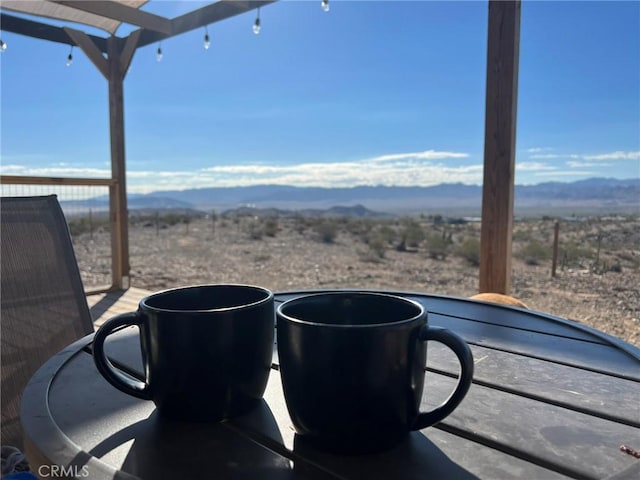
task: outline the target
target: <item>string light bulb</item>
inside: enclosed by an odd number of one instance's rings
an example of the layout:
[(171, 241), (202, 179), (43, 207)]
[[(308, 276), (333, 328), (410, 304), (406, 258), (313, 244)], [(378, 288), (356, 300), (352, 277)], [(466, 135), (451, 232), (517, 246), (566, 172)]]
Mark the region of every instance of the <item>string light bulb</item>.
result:
[(203, 45), (205, 50), (207, 50), (209, 49), (211, 44), (207, 26), (205, 26), (205, 30), (204, 43)]
[(2, 53), (6, 51), (7, 50), (7, 46), (6, 42), (4, 42), (1, 38), (0, 41), (0, 53)]
[(329, 12), (330, 9), (329, 0), (321, 0), (321, 8), (322, 8), (324, 12)]
[(161, 42), (160, 42), (157, 49), (156, 54), (156, 58), (157, 62), (161, 62), (163, 58), (163, 54), (161, 46)]
[(72, 55), (73, 49), (73, 45), (72, 45), (69, 52), (66, 63), (66, 66), (69, 67), (72, 65), (73, 61), (73, 53)]
[(253, 33), (257, 35), (259, 34), (261, 30), (260, 13), (260, 7), (258, 7), (257, 10), (257, 16), (253, 25)]

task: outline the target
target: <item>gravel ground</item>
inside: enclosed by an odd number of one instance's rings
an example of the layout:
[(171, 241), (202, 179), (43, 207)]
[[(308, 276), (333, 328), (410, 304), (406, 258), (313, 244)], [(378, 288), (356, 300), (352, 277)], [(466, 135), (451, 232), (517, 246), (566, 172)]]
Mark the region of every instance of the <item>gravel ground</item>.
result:
[[(332, 243), (322, 242), (312, 227), (301, 228), (298, 220), (279, 219), (276, 236), (252, 234), (251, 222), (260, 222), (250, 218), (234, 221), (219, 219), (214, 223), (207, 219), (193, 220), (189, 223), (157, 226), (151, 222), (134, 224), (130, 228), (131, 285), (153, 291), (179, 286), (204, 283), (244, 283), (260, 285), (276, 291), (296, 289), (343, 288), (404, 290), (466, 297), (477, 293), (479, 270), (462, 257), (450, 254), (444, 259), (432, 259), (424, 247), (401, 252), (388, 243), (381, 257), (357, 236), (340, 229)], [(578, 321), (640, 346), (640, 242), (640, 223), (636, 221), (616, 221), (608, 223), (571, 225), (564, 233), (565, 241), (588, 237), (596, 231), (607, 240), (597, 252), (601, 261), (617, 266), (598, 273), (584, 266), (559, 268), (555, 278), (550, 276), (551, 260), (533, 266), (518, 258), (513, 259), (512, 294), (522, 300), (532, 309)], [(109, 233), (96, 231), (90, 236), (88, 232), (74, 237), (76, 252), (86, 288), (108, 283), (110, 272)], [(550, 226), (543, 222), (515, 227), (521, 232), (544, 232), (541, 238), (548, 242)], [(468, 235), (474, 227), (466, 225), (456, 232)], [(527, 235), (518, 235), (514, 231), (514, 241)], [(514, 253), (519, 246), (514, 242)]]

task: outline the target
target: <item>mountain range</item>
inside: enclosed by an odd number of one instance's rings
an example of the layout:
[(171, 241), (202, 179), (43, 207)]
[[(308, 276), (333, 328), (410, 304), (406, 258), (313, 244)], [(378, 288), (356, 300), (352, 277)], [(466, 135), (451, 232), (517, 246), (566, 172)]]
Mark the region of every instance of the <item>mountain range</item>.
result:
[[(361, 186), (346, 188), (301, 187), (273, 185), (263, 185), (240, 187), (223, 187), (192, 189), (176, 191), (159, 191), (146, 194), (130, 194), (128, 198), (129, 209), (189, 209), (205, 211), (215, 210), (222, 211), (241, 207), (260, 208), (273, 208), (291, 210), (326, 209), (338, 206), (361, 205), (371, 210), (390, 213), (431, 213), (479, 215), (481, 210), (482, 186), (453, 183), (424, 187), (374, 186)], [(602, 213), (640, 213), (640, 178), (623, 180), (602, 178), (592, 178), (574, 182), (549, 182), (532, 185), (515, 185), (515, 214)], [(84, 202), (86, 208), (99, 208), (108, 201), (102, 196)]]

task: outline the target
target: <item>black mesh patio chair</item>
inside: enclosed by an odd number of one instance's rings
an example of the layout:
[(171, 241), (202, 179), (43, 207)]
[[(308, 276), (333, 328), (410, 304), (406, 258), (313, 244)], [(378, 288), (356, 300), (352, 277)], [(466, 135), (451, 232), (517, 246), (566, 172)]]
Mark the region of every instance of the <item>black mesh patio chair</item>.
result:
[(19, 415), (22, 392), (30, 378), (41, 365), (56, 353), (72, 342), (94, 331), (93, 325), (66, 221), (56, 195), (36, 197), (4, 197), (0, 199), (0, 322), (1, 356), (0, 360), (1, 380), (1, 444), (14, 446), (22, 449), (22, 437)]

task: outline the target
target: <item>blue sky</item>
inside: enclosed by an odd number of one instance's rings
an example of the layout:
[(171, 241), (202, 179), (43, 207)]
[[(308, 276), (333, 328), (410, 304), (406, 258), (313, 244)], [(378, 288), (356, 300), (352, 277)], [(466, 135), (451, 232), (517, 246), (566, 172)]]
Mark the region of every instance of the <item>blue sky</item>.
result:
[[(156, 62), (157, 44), (138, 49), (125, 82), (125, 125), (128, 186), (130, 192), (268, 183), (329, 186), (374, 185), (431, 185), (445, 182), (482, 183), (487, 9), (487, 2), (369, 1), (331, 0), (331, 11), (323, 12), (318, 1), (281, 1), (261, 9), (262, 32), (253, 35), (254, 11), (208, 26), (212, 47), (203, 49), (204, 28), (162, 42), (163, 60)], [(525, 0), (522, 7), (516, 170), (516, 184), (577, 180), (597, 176), (621, 178), (640, 178), (640, 2), (536, 2)], [(74, 63), (67, 68), (68, 46), (1, 32), (8, 49), (1, 56), (1, 172), (5, 174), (109, 177), (110, 171), (107, 83), (78, 47), (73, 50)], [(151, 1), (144, 9), (170, 17), (198, 8), (202, 2)]]

